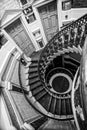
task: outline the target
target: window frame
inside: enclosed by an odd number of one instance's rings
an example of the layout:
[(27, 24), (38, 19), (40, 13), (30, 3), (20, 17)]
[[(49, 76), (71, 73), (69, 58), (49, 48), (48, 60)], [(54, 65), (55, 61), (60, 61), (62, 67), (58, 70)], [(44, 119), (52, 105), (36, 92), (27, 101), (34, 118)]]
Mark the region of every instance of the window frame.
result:
[(33, 0), (29, 0), (31, 1), (27, 0), (26, 1), (27, 3), (23, 5), (21, 1), (23, 0), (20, 0), (20, 2), (23, 8), (24, 8), (28, 5), (30, 5), (35, 1)]

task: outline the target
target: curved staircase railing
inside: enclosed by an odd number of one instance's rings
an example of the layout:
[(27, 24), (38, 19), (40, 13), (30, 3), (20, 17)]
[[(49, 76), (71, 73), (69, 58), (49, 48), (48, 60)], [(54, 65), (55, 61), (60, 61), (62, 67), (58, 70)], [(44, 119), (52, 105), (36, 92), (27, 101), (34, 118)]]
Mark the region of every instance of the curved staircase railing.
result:
[[(80, 18), (63, 29), (54, 36), (48, 43), (43, 50), (40, 56), (38, 63), (38, 72), (40, 80), (43, 85), (43, 87), (45, 87), (46, 92), (50, 94), (48, 89), (47, 86), (45, 78), (45, 74), (47, 66), (51, 63), (56, 56), (63, 54), (66, 52), (72, 52), (76, 51), (78, 53), (81, 48), (83, 47), (85, 39), (87, 32), (87, 14), (85, 15)], [(55, 102), (57, 102), (55, 97), (57, 96), (55, 94), (54, 97)], [(54, 112), (53, 113), (54, 115)]]
[(71, 102), (71, 95), (69, 94), (61, 96), (61, 95), (59, 96), (50, 92), (47, 86), (45, 78), (45, 73), (48, 66), (53, 60), (56, 57), (62, 54), (68, 53), (71, 52), (82, 53), (82, 49), (87, 32), (87, 14), (82, 17), (69, 25), (56, 34), (48, 43), (42, 51), (39, 57), (35, 58), (37, 57), (32, 58), (31, 63), (31, 64), (29, 67), (29, 90), (30, 88), (29, 92), (30, 94), (28, 98), (32, 103), (33, 101), (33, 105), (36, 105), (37, 109), (43, 113), (47, 116), (51, 118), (60, 119), (71, 119), (73, 118)]
[(59, 55), (64, 53), (64, 51), (68, 51), (66, 52), (73, 50), (71, 51), (75, 51), (76, 48), (78, 52), (78, 48), (81, 49), (84, 44), (85, 39), (87, 32), (87, 14), (83, 16), (63, 29), (54, 36), (48, 43), (43, 50), (41, 54), (39, 59), (38, 68), (39, 76), (42, 82), (43, 82), (41, 75), (42, 75), (41, 72), (41, 70), (45, 69), (48, 65), (53, 59), (56, 55)]

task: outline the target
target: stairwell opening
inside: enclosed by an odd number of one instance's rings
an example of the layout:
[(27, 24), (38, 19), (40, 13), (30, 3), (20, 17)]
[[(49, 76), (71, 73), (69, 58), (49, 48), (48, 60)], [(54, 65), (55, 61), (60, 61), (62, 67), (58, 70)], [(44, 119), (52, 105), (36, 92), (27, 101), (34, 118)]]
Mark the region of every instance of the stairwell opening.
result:
[(53, 79), (52, 84), (53, 89), (57, 92), (62, 93), (66, 92), (68, 90), (69, 86), (69, 82), (67, 78), (63, 76), (57, 76), (57, 77)]

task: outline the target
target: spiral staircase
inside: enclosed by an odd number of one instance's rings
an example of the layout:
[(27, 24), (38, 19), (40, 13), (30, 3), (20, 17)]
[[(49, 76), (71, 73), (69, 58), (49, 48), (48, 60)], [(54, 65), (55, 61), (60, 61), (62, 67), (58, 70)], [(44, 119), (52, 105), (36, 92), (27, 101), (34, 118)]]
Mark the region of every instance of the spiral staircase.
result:
[[(34, 108), (35, 109), (44, 116), (47, 117), (47, 121), (42, 122), (38, 128), (38, 130), (48, 130), (52, 129), (53, 130), (77, 130), (74, 120), (74, 118), (72, 110), (71, 98), (72, 86), (75, 75), (80, 65), (80, 61), (82, 53), (82, 47), (83, 47), (87, 32), (87, 14), (86, 14), (60, 31), (50, 40), (43, 50), (36, 52), (31, 55), (31, 61), (27, 62), (24, 66), (25, 80), (25, 87), (29, 89), (28, 90), (27, 92), (24, 91), (23, 86), (22, 76), (21, 65), (22, 64), (20, 61), (19, 68), (20, 72), (19, 70), (20, 83), (23, 90), (25, 96), (27, 100)], [(34, 125), (34, 124), (35, 123), (31, 124)]]

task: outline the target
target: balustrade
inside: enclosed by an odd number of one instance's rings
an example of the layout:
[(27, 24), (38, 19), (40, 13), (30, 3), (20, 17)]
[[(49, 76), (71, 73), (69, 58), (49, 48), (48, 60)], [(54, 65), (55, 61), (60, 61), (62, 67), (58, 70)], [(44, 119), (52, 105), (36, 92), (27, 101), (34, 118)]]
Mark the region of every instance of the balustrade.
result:
[[(40, 56), (38, 70), (39, 72), (40, 68), (40, 67), (45, 66), (47, 66), (50, 61), (54, 59), (53, 54), (54, 56), (57, 52), (58, 54), (58, 50), (63, 50), (63, 48), (64, 48), (68, 49), (66, 48), (71, 47), (71, 49), (74, 45), (76, 47), (80, 46), (82, 47), (84, 43), (85, 38), (87, 33), (87, 14), (83, 16), (77, 20), (66, 27), (57, 33), (48, 43), (43, 50)], [(41, 77), (40, 74), (39, 76)]]

